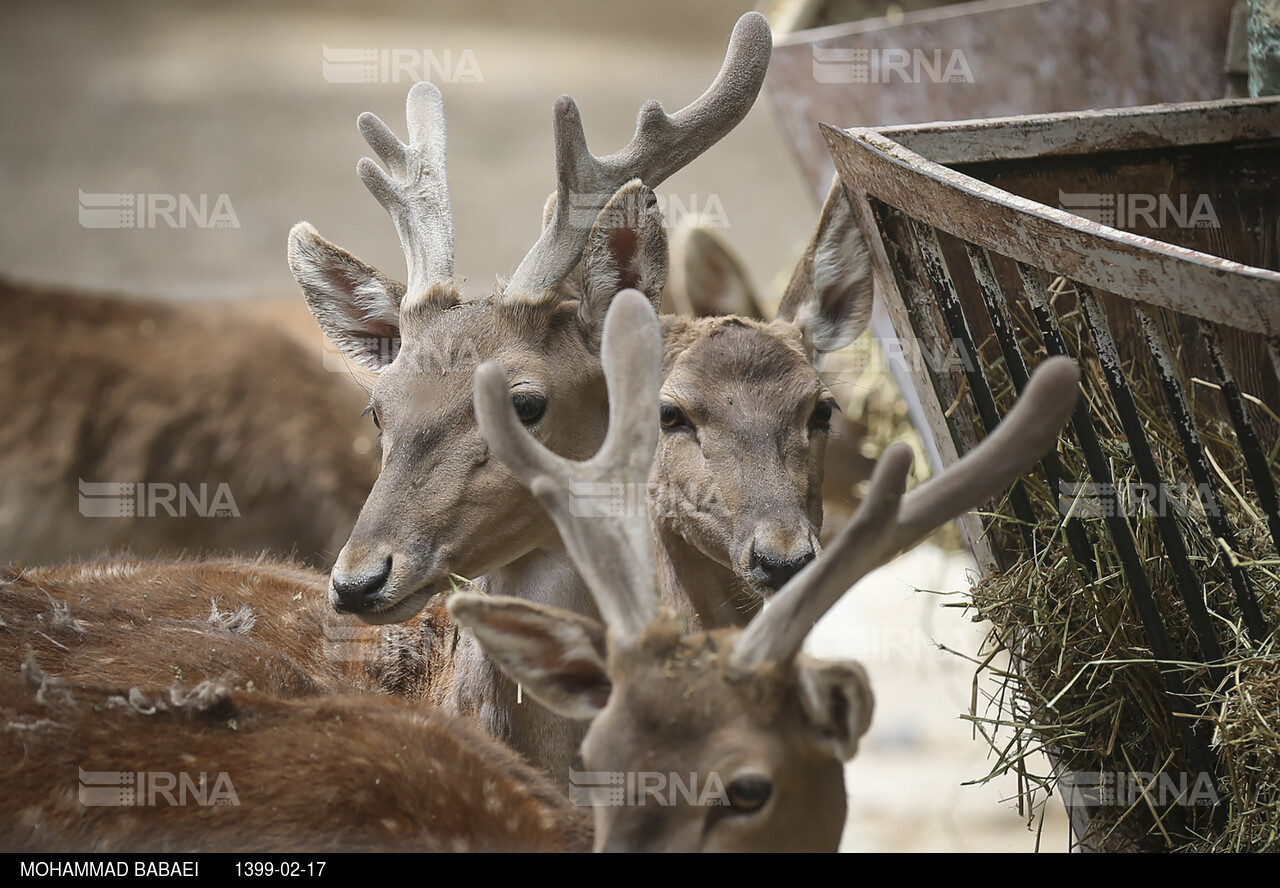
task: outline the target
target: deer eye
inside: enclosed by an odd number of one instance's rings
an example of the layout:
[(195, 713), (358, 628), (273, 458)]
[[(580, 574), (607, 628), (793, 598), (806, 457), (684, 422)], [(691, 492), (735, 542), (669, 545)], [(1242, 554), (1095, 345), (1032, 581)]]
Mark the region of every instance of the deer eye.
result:
[(818, 402), (814, 409), (809, 425), (812, 430), (825, 433), (830, 431), (830, 426), (833, 413), (836, 408), (835, 402), (829, 398)]
[(377, 412), (373, 404), (371, 402), (361, 414), (362, 417), (366, 416), (370, 416), (375, 426), (380, 432), (382, 428), (381, 427)]
[(684, 428), (691, 428), (686, 415), (682, 409), (673, 404), (663, 404), (660, 408), (660, 422), (663, 428), (670, 430), (676, 430)]
[(545, 396), (531, 392), (517, 392), (512, 394), (512, 403), (521, 422), (526, 426), (534, 424), (544, 416), (547, 405), (547, 400)]
[(772, 784), (768, 778), (758, 774), (748, 774), (734, 778), (725, 789), (729, 804), (730, 813), (750, 813), (758, 810), (764, 806), (771, 796)]

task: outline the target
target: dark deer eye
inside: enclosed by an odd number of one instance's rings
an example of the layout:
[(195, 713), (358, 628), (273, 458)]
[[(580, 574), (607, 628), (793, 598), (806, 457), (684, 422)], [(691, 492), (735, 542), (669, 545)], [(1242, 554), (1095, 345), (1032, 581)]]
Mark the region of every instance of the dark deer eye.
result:
[(670, 430), (674, 430), (689, 427), (689, 422), (683, 410), (677, 406), (670, 404), (663, 404), (660, 408), (660, 422), (663, 427)]
[(370, 416), (375, 426), (381, 431), (381, 427), (377, 412), (372, 403), (364, 409), (361, 416)]
[(834, 401), (825, 398), (816, 405), (810, 420), (810, 428), (816, 431), (823, 432), (829, 432), (831, 421), (835, 405)]
[(512, 394), (512, 401), (519, 419), (525, 426), (534, 424), (542, 418), (547, 406), (547, 400), (545, 396), (530, 392), (517, 392)]
[(766, 777), (758, 774), (749, 774), (734, 778), (726, 789), (730, 813), (750, 813), (758, 810), (764, 806), (771, 796), (772, 784)]

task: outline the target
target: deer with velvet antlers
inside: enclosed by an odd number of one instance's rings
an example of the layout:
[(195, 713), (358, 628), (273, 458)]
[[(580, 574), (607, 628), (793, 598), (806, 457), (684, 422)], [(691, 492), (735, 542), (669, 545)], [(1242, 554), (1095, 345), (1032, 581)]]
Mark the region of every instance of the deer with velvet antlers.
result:
[[(575, 104), (565, 96), (556, 102), (557, 190), (545, 207), (543, 234), (509, 281), (490, 297), (465, 301), (454, 282), (442, 98), (432, 84), (415, 85), (408, 98), (409, 144), (402, 143), (372, 114), (361, 115), (359, 127), (389, 172), (365, 158), (358, 172), (395, 221), (410, 271), (407, 287), (363, 263), (300, 223), (290, 236), (290, 264), (321, 327), (350, 359), (379, 372), (369, 410), (382, 431), (382, 472), (330, 577), (335, 607), (376, 625), (411, 619), (458, 574), (477, 578), (490, 594), (507, 594), (591, 614), (595, 606), (539, 505), (489, 453), (476, 425), (469, 394), (473, 369), (482, 360), (497, 360), (509, 369), (509, 395), (527, 428), (555, 453), (581, 459), (597, 451), (606, 425), (606, 400), (599, 360), (600, 331), (606, 309), (620, 287), (638, 287), (657, 306), (667, 275), (666, 236), (651, 188), (715, 143), (747, 113), (760, 87), (772, 46), (764, 17), (749, 12), (736, 26), (720, 73), (707, 91), (686, 108), (668, 116), (655, 101), (644, 105), (629, 146), (605, 158), (589, 154)], [(870, 277), (847, 203), (826, 216), (836, 222), (820, 230), (821, 256), (855, 257), (832, 275), (804, 269), (789, 318), (765, 326), (752, 321), (667, 319), (669, 403), (655, 485), (668, 499), (656, 503), (664, 588), (678, 610), (706, 625), (742, 623), (777, 586), (816, 555), (822, 441), (831, 401), (811, 368), (824, 334), (852, 329), (870, 302)], [(388, 687), (411, 687), (455, 710), (479, 715), (486, 728), (556, 775), (562, 775), (582, 733), (577, 726), (517, 702), (517, 690), (471, 642), (446, 659), (444, 674), (415, 675), (439, 665), (427, 634), (415, 626), (383, 631), (390, 658)], [(732, 404), (704, 396), (731, 383), (736, 389)], [(684, 598), (681, 588), (717, 591), (707, 599)], [(389, 341), (399, 347), (389, 364), (384, 361)], [(739, 466), (756, 466), (748, 481)]]
[[(810, 628), (851, 584), (938, 525), (1002, 490), (1053, 445), (1078, 396), (1078, 372), (1066, 358), (1045, 360), (1001, 426), (959, 464), (904, 497), (909, 453), (893, 447), (879, 464), (859, 513), (820, 558), (791, 580), (748, 626), (691, 633), (662, 605), (646, 513), (605, 517), (575, 515), (574, 497), (598, 484), (644, 484), (652, 467), (661, 369), (659, 326), (644, 295), (625, 291), (615, 299), (604, 328), (603, 359), (610, 400), (609, 430), (600, 452), (584, 464), (556, 456), (530, 436), (511, 402), (505, 368), (487, 363), (475, 375), (475, 407), (485, 440), (550, 512), (603, 615), (603, 620), (524, 599), (458, 593), (448, 608), (498, 662), (544, 704), (571, 718), (591, 721), (581, 751), (583, 770), (625, 774), (664, 773), (704, 785), (697, 801), (681, 793), (664, 801), (611, 797), (609, 785), (590, 788), (596, 850), (834, 850), (846, 814), (842, 762), (853, 755), (870, 722), (872, 702), (864, 674), (855, 663), (816, 662), (800, 652)], [(44, 636), (48, 672), (31, 659), (16, 673), (0, 674), (1, 740), (12, 750), (7, 814), (0, 818), (0, 847), (28, 850), (551, 850), (583, 847), (585, 814), (556, 793), (545, 777), (462, 722), (394, 700), (312, 694), (305, 680), (315, 653), (262, 647), (243, 616), (216, 613), (200, 624), (162, 616), (191, 590), (134, 565), (126, 575), (65, 575), (61, 609), (47, 590), (16, 575), (5, 580), (6, 634), (17, 648)], [(106, 809), (83, 806), (69, 791), (69, 773), (86, 770), (217, 773), (235, 795), (235, 808), (157, 805)], [(254, 581), (314, 590), (314, 575), (264, 567), (256, 581), (239, 565), (222, 565), (212, 572), (215, 586)], [(195, 686), (166, 688), (135, 659), (163, 665), (175, 656), (190, 666)], [(134, 597), (132, 608), (93, 605), (105, 582)], [(173, 641), (145, 645), (122, 665), (119, 644), (139, 634)], [(252, 673), (267, 694), (245, 684)]]
[(449, 599), (449, 611), (531, 695), (567, 717), (591, 720), (581, 750), (582, 768), (588, 772), (689, 774), (722, 785), (725, 805), (615, 803), (608, 785), (595, 787), (596, 850), (835, 850), (846, 811), (841, 763), (853, 755), (871, 717), (872, 698), (863, 671), (856, 664), (812, 661), (800, 651), (811, 628), (852, 584), (941, 525), (1003, 490), (1053, 447), (1078, 398), (1078, 370), (1067, 358), (1044, 361), (1009, 415), (976, 449), (945, 472), (904, 496), (911, 452), (895, 444), (879, 461), (860, 509), (820, 558), (796, 575), (747, 626), (691, 633), (662, 603), (646, 514), (582, 517), (576, 504), (581, 492), (600, 484), (643, 484), (649, 475), (659, 429), (653, 424), (661, 378), (659, 327), (644, 296), (624, 292), (615, 299), (605, 328), (604, 367), (610, 393), (610, 426), (601, 451), (584, 464), (556, 456), (527, 433), (509, 399), (505, 368), (486, 363), (476, 372), (476, 408), (480, 426), (494, 450), (549, 511), (599, 608), (603, 621), (533, 602), (460, 593)]

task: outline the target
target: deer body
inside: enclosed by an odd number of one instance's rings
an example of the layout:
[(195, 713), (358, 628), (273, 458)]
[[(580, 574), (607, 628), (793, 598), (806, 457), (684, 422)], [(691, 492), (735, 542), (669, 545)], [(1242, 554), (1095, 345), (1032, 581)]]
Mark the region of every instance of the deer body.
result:
[[(327, 577), (310, 569), (268, 561), (148, 561), (132, 560), (0, 572), (0, 731), (6, 753), (5, 785), (10, 801), (0, 819), (0, 848), (11, 851), (153, 851), (586, 850), (590, 825), (545, 775), (472, 724), (417, 702), (382, 696), (371, 664), (392, 665), (388, 653), (352, 618), (333, 613), (327, 602)], [(223, 774), (235, 801), (229, 810), (188, 800), (179, 807), (139, 797), (136, 807), (86, 808), (75, 795), (75, 770), (205, 776), (206, 791)]]
[[(0, 320), (7, 334), (0, 344), (0, 381), (8, 408), (0, 433), (0, 561), (52, 562), (124, 547), (141, 556), (197, 551), (293, 554), (315, 565), (329, 565), (373, 480), (369, 455), (356, 452), (357, 438), (369, 449), (371, 436), (359, 424), (360, 392), (347, 378), (325, 371), (319, 358), (265, 325), (237, 316), (234, 307), (159, 304), (0, 281)], [(131, 515), (105, 518), (85, 514), (82, 483), (147, 484), (139, 497), (132, 485), (128, 492)]]
[[(27, 682), (7, 674), (0, 678), (0, 707), (8, 803), (0, 820), (0, 848), (10, 852), (168, 852), (569, 851), (589, 848), (590, 825), (544, 776), (465, 723), (388, 698), (328, 696), (286, 700), (259, 693), (235, 692), (215, 682), (203, 682), (182, 693), (153, 694), (124, 686), (71, 684), (29, 667)], [(81, 803), (94, 773), (141, 775), (133, 805), (87, 806)], [(182, 804), (166, 802), (179, 794)]]

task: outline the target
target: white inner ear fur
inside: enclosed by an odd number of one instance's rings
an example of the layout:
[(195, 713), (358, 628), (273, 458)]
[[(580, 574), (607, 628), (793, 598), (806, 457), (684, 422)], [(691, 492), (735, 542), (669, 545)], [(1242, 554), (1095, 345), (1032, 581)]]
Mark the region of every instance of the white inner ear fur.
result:
[(859, 742), (870, 726), (874, 701), (865, 672), (859, 664), (851, 662), (820, 662), (801, 657), (797, 664), (797, 678), (802, 706), (810, 720), (816, 743), (828, 747), (841, 761), (848, 761), (856, 754)]

